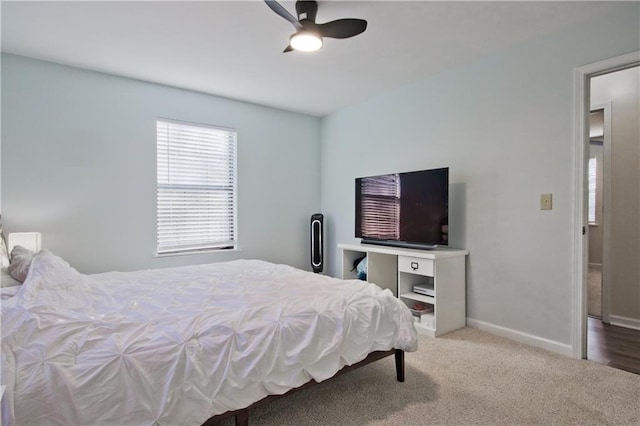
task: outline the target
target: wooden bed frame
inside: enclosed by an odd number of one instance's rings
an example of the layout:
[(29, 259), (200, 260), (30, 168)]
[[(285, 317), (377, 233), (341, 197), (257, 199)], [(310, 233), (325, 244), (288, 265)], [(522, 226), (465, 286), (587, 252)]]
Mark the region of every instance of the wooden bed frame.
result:
[[(297, 388), (292, 389), (284, 394), (280, 395), (270, 395), (244, 409), (229, 411), (215, 416), (208, 419), (202, 426), (212, 426), (216, 425), (222, 420), (234, 416), (236, 426), (248, 426), (249, 420), (249, 413), (251, 409), (261, 404), (281, 398), (298, 391), (312, 386), (319, 383), (314, 380), (312, 380)], [(404, 351), (399, 349), (393, 349), (388, 351), (376, 351), (371, 353), (363, 360), (355, 364), (349, 366), (345, 366), (332, 377), (333, 378), (363, 366), (391, 355), (395, 355), (395, 364), (397, 381), (404, 382)]]

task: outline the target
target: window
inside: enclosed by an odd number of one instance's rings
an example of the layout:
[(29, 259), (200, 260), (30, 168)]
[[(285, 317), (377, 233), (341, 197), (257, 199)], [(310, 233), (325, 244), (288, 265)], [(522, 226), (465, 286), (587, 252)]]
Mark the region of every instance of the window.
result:
[(595, 157), (589, 159), (588, 166), (588, 221), (591, 225), (596, 223), (596, 203), (597, 161)]
[(230, 129), (164, 120), (157, 120), (157, 254), (176, 253), (212, 249), (232, 249), (237, 247), (236, 174), (236, 130)]

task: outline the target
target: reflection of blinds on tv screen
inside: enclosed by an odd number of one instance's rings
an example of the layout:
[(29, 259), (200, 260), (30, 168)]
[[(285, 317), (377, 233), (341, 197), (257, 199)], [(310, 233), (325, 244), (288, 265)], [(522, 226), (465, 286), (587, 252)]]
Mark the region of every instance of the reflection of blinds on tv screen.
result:
[(400, 209), (400, 178), (398, 174), (392, 174), (388, 175), (362, 178), (361, 185), (362, 233), (363, 237), (382, 239), (398, 239), (400, 235), (399, 225)]

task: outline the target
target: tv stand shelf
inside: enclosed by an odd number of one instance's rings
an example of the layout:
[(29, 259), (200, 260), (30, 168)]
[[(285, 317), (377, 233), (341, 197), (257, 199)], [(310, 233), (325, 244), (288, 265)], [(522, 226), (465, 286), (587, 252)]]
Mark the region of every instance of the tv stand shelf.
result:
[[(366, 255), (368, 259), (367, 281), (389, 290), (411, 308), (417, 302), (433, 306), (433, 312), (422, 314), (415, 324), (419, 332), (435, 337), (465, 326), (466, 320), (465, 282), (466, 278), (465, 263), (468, 251), (444, 248), (424, 250), (355, 243), (337, 245), (342, 252), (342, 279), (356, 279), (356, 272), (353, 266), (354, 261)], [(413, 292), (413, 285), (424, 285), (434, 289), (434, 297)]]
[(435, 298), (436, 297), (423, 295), (412, 292), (407, 292), (409, 293), (402, 293), (400, 296), (401, 298), (406, 299), (417, 301), (430, 304), (435, 304)]

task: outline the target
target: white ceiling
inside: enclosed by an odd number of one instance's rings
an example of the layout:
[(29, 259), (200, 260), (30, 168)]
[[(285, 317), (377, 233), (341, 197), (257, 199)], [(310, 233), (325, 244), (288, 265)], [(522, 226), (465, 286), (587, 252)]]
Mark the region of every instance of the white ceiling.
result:
[[(10, 53), (198, 91), (314, 115), (322, 116), (385, 91), (478, 59), (519, 43), (593, 16), (614, 5), (606, 2), (527, 2), (319, 1), (318, 23), (340, 18), (362, 18), (369, 22), (365, 33), (347, 40), (325, 39), (324, 49), (314, 53), (281, 53), (294, 29), (291, 24), (275, 14), (262, 1), (146, 2), (18, 2), (2, 1), (2, 51)], [(282, 1), (283, 6), (295, 15), (294, 1)]]

